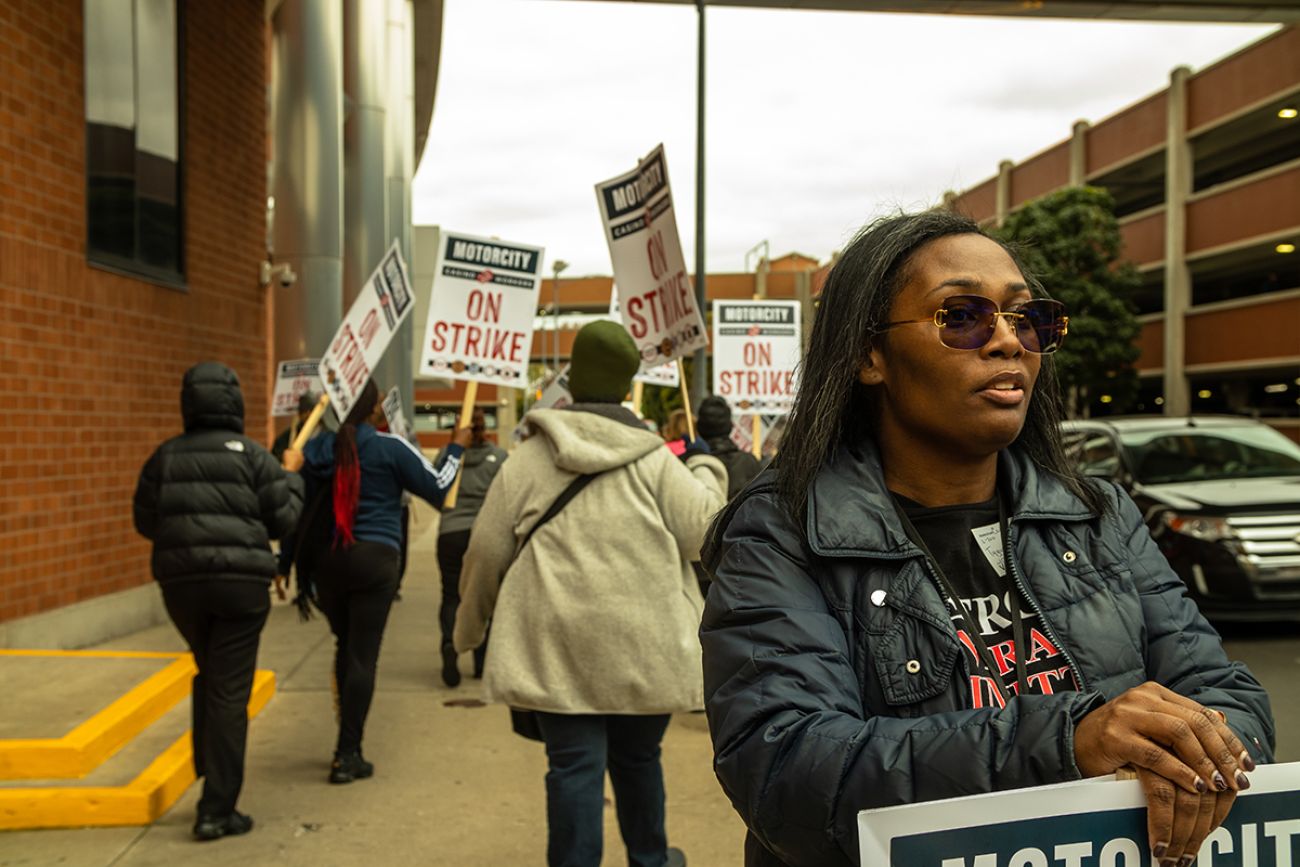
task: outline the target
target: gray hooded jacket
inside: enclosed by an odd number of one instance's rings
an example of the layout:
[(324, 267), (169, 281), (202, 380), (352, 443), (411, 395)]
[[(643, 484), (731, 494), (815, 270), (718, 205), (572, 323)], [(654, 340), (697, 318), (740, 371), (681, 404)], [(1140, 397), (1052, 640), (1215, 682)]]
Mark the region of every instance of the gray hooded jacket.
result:
[[(543, 409), (527, 415), (535, 434), (516, 449), (491, 486), (472, 533), (462, 575), (454, 638), (458, 651), (478, 647), (492, 623), (491, 648), (483, 677), (486, 697), (521, 708), (572, 714), (658, 714), (699, 708), (702, 704), (698, 631), (702, 602), (689, 561), (696, 559), (711, 518), (725, 503), (726, 470), (713, 457), (695, 456), (682, 463), (628, 411), (629, 424), (595, 412)], [(520, 550), (532, 527), (577, 475), (599, 475)]]
[[(508, 456), (508, 452), (489, 441), (480, 446), (471, 446), (463, 452), (460, 474), (460, 483), (456, 506), (442, 510), (438, 534), (469, 531), (472, 527), (494, 478)], [(435, 464), (440, 466), (445, 450), (439, 456)]]

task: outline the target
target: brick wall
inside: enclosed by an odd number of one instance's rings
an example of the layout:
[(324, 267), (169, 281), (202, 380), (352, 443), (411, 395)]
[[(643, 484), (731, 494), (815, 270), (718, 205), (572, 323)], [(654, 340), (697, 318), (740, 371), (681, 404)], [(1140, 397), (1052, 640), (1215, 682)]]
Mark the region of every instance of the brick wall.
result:
[(180, 432), (178, 388), (183, 371), (196, 360), (220, 359), (238, 370), (244, 386), (249, 434), (261, 437), (267, 430), (268, 372), (265, 292), (257, 285), (257, 263), (264, 256), (266, 131), (264, 3), (260, 0), (186, 4), (183, 137), (186, 293), (88, 267), (86, 257), (82, 0), (0, 0), (0, 375), (0, 613), (0, 622), (149, 582), (148, 545), (132, 529), (130, 507), (137, 471), (157, 443)]

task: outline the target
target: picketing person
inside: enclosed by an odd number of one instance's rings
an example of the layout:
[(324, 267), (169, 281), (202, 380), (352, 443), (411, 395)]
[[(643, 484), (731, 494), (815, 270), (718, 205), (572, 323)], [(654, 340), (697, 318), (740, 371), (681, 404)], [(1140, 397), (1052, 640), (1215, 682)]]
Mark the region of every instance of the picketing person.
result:
[(776, 463), (731, 504), (713, 527), (703, 560), (714, 576), (701, 632), (707, 705), (718, 778), (749, 829), (744, 860), (749, 866), (857, 864), (859, 810), (1103, 776), (1131, 765), (1147, 794), (1150, 850), (1162, 866), (1187, 865), (1248, 783), (1251, 770), (1274, 757), (1274, 725), (1267, 695), (1246, 667), (1232, 661), (1155, 544), (1137, 507), (1117, 484), (1077, 476), (1063, 457), (1058, 427), (1063, 411), (1052, 356), (1066, 338), (1069, 313), (1019, 266), (1012, 252), (963, 216), (937, 211), (886, 218), (861, 231), (834, 266), (823, 291), (794, 409)]
[[(453, 636), (456, 614), (460, 601), (459, 586), (464, 558), (473, 525), (492, 483), (509, 453), (486, 438), (486, 414), (479, 408), (472, 413), (470, 426), (471, 440), (463, 455), (460, 484), (455, 506), (443, 508), (436, 547), (441, 583), (441, 599), (439, 608), (440, 650), (442, 666), (441, 677), (447, 687), (457, 687), (461, 678)], [(487, 646), (486, 641), (473, 650), (473, 676), (481, 679)]]
[[(271, 453), (277, 462), (281, 461), (284, 453), (291, 445), (294, 437), (307, 421), (318, 403), (319, 397), (316, 393), (309, 391), (299, 396), (295, 417), (292, 423), (279, 433), (272, 442)], [(319, 426), (312, 432), (311, 436), (317, 435), (325, 429)]]
[(726, 471), (700, 441), (691, 442), (681, 461), (621, 403), (641, 362), (629, 333), (616, 323), (598, 320), (581, 328), (573, 343), (570, 387), (575, 403), (562, 409), (534, 410), (526, 418), (534, 432), (499, 470), (474, 524), (464, 562), (454, 640), (461, 653), (479, 646), (492, 622), (491, 645), (483, 678), (486, 697), (532, 714), (547, 755), (547, 863), (552, 867), (597, 867), (602, 861), (605, 772), (609, 770), (620, 828), (630, 867), (660, 867), (685, 864), (683, 852), (667, 845), (661, 742), (673, 713), (702, 707), (698, 629), (702, 604), (691, 567), (712, 516), (724, 505)]
[(409, 491), (438, 508), (452, 485), (471, 434), (468, 428), (457, 430), (440, 466), (435, 468), (418, 449), (401, 437), (377, 431), (369, 421), (380, 396), (373, 380), (364, 387), (337, 432), (325, 432), (305, 445), (303, 473), (308, 481), (308, 516), (300, 532), (298, 574), (325, 615), (336, 640), (334, 673), (338, 698), (338, 738), (328, 780), (339, 785), (372, 776), (375, 768), (362, 754), (363, 731), (375, 689), (376, 670), (383, 634), (399, 582), (402, 492)]
[[(400, 601), (402, 583), (405, 577), (409, 560), (409, 549), (412, 495), (404, 489), (400, 497), (401, 502), (399, 523), (400, 533), (398, 576), (397, 588), (394, 594), (394, 601)], [(382, 397), (384, 392), (376, 384), (376, 389), (381, 396), (368, 420), (378, 433), (392, 433)], [(415, 448), (419, 448), (418, 440), (413, 433), (408, 432), (406, 438)]]
[[(299, 397), (295, 421), (277, 435), (272, 444), (271, 453), (277, 462), (282, 462), (284, 453), (290, 448), (294, 437), (307, 421), (318, 403), (319, 397), (315, 392), (307, 391)], [(274, 583), (275, 592), (284, 600), (289, 581), (294, 558), (293, 553), (296, 546), (296, 535), (293, 530), (281, 537)], [(325, 428), (319, 425), (309, 434), (309, 438), (319, 435)]]
[(680, 456), (684, 454), (689, 436), (689, 429), (686, 410), (681, 407), (671, 412), (661, 431), (662, 438), (674, 455)]
[(702, 400), (698, 410), (697, 431), (709, 446), (711, 454), (719, 459), (728, 471), (728, 500), (732, 499), (742, 491), (759, 472), (759, 461), (749, 452), (740, 450), (731, 439), (733, 421), (731, 407), (722, 397), (710, 396)]
[[(708, 396), (700, 403), (696, 422), (698, 434), (709, 446), (710, 454), (722, 462), (727, 471), (728, 479), (727, 499), (731, 500), (739, 494), (759, 472), (759, 462), (751, 453), (740, 450), (731, 439), (733, 427), (731, 408), (723, 398), (716, 396)], [(693, 565), (702, 595), (707, 596), (710, 580), (707, 572), (697, 560)]]
[[(191, 650), (197, 669), (192, 686), (192, 752), (195, 775), (204, 781), (192, 834), (201, 841), (250, 831), (254, 820), (235, 809), (243, 782), (250, 698), (261, 632), (270, 611), (269, 589), (277, 567), (269, 543), (294, 529), (303, 505), (303, 480), (294, 473), (285, 471), (264, 447), (244, 434), (244, 401), (237, 374), (223, 363), (203, 362), (189, 369), (182, 379), (181, 412), (185, 432), (162, 443), (143, 466), (134, 495), (133, 513), (136, 530), (153, 543), (151, 566), (170, 617)], [(301, 464), (302, 454), (291, 449), (285, 453), (286, 465), (292, 470)]]

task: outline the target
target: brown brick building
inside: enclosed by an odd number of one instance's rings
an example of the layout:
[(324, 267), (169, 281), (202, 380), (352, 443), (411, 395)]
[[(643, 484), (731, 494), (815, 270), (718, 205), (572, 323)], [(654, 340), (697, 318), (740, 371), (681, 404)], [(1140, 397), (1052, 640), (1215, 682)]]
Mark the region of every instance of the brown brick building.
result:
[[(266, 42), (263, 0), (184, 4), (182, 21), (170, 3), (146, 7), (164, 17), (138, 20), (137, 55), (103, 56), (118, 29), (133, 22), (95, 20), (105, 39), (87, 38), (82, 0), (16, 0), (0, 3), (0, 362), (0, 398), (6, 406), (0, 426), (0, 622), (148, 583), (147, 544), (133, 531), (129, 501), (141, 463), (159, 441), (180, 431), (178, 388), (182, 372), (198, 359), (219, 358), (238, 370), (245, 390), (248, 430), (255, 435), (267, 431), (267, 291), (258, 285), (255, 264), (266, 255)], [(148, 103), (123, 101), (132, 88)]]
[[(442, 0), (356, 0), (347, 4), (302, 0), (0, 0), (0, 372), (0, 396), (8, 406), (0, 430), (0, 646), (82, 646), (156, 622), (163, 615), (148, 563), (149, 546), (133, 531), (131, 501), (140, 466), (160, 441), (181, 432), (179, 394), (182, 372), (200, 360), (220, 360), (242, 378), (248, 435), (270, 441), (269, 395), (275, 362), (322, 352), (359, 285), (394, 237), (410, 251), (410, 178), (418, 163), (432, 113), (442, 22)], [(399, 344), (376, 375), (411, 394)]]
[(1004, 160), (997, 175), (947, 201), (949, 206), (993, 224), (1030, 200), (1067, 185), (1084, 183), (1109, 188), (1116, 200), (1127, 254), (1145, 278), (1137, 300), (1142, 326), (1140, 338), (1141, 412), (1223, 412), (1255, 415), (1300, 440), (1300, 28), (1289, 26), (1196, 73), (1182, 67), (1171, 72), (1170, 86), (1094, 124), (1076, 123), (1072, 136), (1017, 164)]

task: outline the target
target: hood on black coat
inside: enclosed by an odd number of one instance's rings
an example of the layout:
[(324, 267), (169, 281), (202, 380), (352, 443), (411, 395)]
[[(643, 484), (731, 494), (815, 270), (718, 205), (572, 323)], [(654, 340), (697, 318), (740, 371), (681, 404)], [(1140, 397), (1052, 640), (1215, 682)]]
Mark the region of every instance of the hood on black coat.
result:
[(244, 404), (237, 374), (229, 367), (218, 362), (202, 362), (189, 369), (182, 380), (181, 408), (185, 432), (201, 429), (227, 430), (242, 433), (244, 429)]
[(710, 453), (716, 455), (740, 451), (735, 444), (726, 434), (722, 436), (718, 436), (704, 437), (710, 449)]

